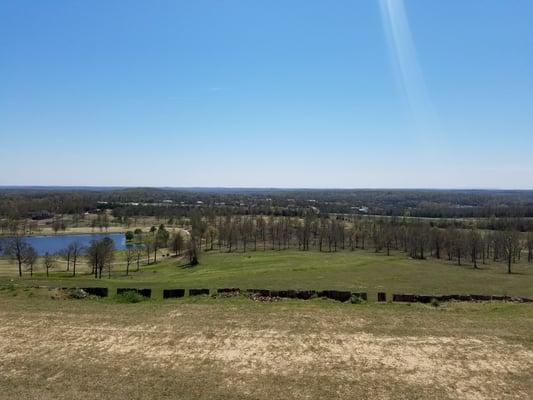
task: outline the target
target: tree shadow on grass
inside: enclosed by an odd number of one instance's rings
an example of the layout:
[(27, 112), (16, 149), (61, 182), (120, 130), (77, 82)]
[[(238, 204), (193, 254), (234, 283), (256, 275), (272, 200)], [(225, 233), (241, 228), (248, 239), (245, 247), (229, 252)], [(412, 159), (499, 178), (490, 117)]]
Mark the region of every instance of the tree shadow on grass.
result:
[(192, 269), (198, 266), (200, 264), (197, 264), (195, 265), (189, 262), (187, 262), (183, 264), (179, 264), (177, 267), (181, 269)]
[(509, 273), (506, 271), (501, 273), (504, 275), (517, 275), (521, 276), (525, 275), (529, 275), (528, 273), (522, 272), (517, 272), (513, 271), (510, 273)]

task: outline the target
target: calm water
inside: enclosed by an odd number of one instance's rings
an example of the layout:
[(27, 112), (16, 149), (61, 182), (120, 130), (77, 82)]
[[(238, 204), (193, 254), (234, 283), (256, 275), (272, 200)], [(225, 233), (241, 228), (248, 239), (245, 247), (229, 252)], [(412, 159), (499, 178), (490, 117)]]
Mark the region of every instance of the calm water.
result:
[(24, 237), (25, 241), (34, 247), (39, 255), (43, 255), (47, 252), (51, 254), (58, 252), (66, 248), (70, 243), (79, 242), (82, 246), (87, 247), (90, 245), (91, 241), (101, 239), (105, 237), (108, 237), (112, 239), (117, 250), (122, 250), (127, 248), (125, 237), (123, 233), (99, 233), (95, 234), (66, 235), (48, 236), (28, 236)]

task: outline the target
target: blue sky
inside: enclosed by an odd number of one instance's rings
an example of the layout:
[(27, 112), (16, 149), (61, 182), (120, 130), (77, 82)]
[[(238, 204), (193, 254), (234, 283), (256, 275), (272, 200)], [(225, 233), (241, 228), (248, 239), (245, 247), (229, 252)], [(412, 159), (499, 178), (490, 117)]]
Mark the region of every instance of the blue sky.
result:
[(46, 1), (2, 0), (0, 8), (0, 185), (80, 185), (333, 187), (533, 188), (533, 3), (529, 0), (403, 0), (314, 1), (310, 0), (219, 1)]

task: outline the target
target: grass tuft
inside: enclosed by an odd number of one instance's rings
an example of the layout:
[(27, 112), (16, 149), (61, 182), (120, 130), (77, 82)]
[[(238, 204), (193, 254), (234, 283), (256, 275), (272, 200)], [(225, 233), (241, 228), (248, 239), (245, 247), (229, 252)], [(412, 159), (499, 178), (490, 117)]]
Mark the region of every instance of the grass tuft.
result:
[(147, 299), (146, 298), (140, 294), (134, 291), (128, 291), (115, 295), (113, 299), (116, 301), (114, 302), (123, 303), (138, 303), (143, 301)]

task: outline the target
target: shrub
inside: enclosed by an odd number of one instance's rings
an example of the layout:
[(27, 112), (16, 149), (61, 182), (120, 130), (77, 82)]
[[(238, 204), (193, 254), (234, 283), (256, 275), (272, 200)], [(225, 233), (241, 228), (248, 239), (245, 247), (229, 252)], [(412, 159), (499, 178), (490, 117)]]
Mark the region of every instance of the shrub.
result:
[(128, 231), (125, 233), (125, 237), (126, 241), (132, 241), (134, 238), (134, 232), (130, 231)]
[(82, 289), (76, 289), (70, 289), (66, 290), (66, 292), (67, 298), (74, 299), (82, 299), (88, 297), (88, 293), (86, 292)]
[(143, 229), (138, 228), (134, 230), (134, 234), (137, 235), (141, 235), (143, 233), (142, 230)]
[(134, 291), (127, 291), (116, 295), (114, 298), (117, 302), (122, 303), (136, 303), (141, 302), (145, 300), (145, 297), (138, 293)]
[(7, 290), (12, 292), (16, 290), (16, 285), (10, 282), (5, 286), (0, 287), (0, 290)]
[(51, 298), (55, 300), (78, 299), (83, 299), (89, 296), (87, 292), (82, 289), (74, 288), (58, 288), (54, 289), (50, 289), (52, 293), (51, 294)]
[(433, 307), (437, 307), (440, 306), (440, 303), (436, 298), (432, 298), (430, 302), (430, 303)]
[(360, 304), (364, 302), (364, 301), (360, 296), (356, 295), (352, 295), (350, 299), (350, 302), (353, 304)]

